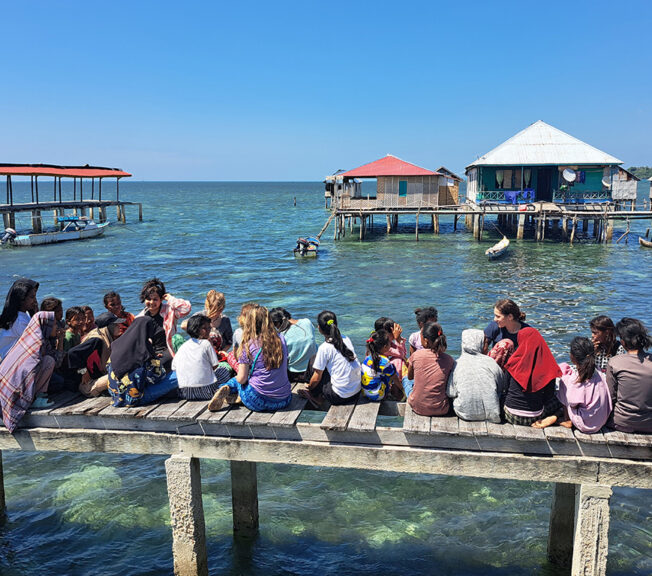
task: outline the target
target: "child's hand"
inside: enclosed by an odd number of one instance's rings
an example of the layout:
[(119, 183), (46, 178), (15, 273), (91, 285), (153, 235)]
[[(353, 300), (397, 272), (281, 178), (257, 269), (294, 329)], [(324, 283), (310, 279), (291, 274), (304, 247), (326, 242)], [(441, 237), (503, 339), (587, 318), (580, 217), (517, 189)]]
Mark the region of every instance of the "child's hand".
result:
[(397, 340), (399, 339), (402, 333), (402, 328), (399, 323), (395, 323), (394, 326), (393, 331), (392, 331), (394, 339)]
[(168, 293), (166, 293), (164, 294), (162, 299), (165, 300), (167, 300), (172, 296)]

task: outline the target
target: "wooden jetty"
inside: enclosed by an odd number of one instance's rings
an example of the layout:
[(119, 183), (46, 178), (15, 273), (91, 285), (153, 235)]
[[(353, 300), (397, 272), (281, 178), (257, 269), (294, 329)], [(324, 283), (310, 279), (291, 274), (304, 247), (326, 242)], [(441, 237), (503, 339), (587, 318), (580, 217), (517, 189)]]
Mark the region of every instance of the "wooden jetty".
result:
[[(119, 169), (88, 166), (63, 166), (39, 164), (0, 164), (0, 176), (6, 176), (6, 202), (0, 205), (4, 228), (16, 228), (16, 213), (31, 212), (32, 230), (36, 234), (43, 231), (43, 220), (42, 212), (53, 211), (53, 225), (58, 224), (58, 218), (65, 215), (66, 210), (72, 211), (74, 215), (89, 216), (92, 220), (97, 216), (100, 223), (107, 220), (106, 211), (107, 207), (116, 206), (118, 222), (126, 223), (126, 206), (138, 206), (138, 217), (142, 222), (142, 203), (120, 200), (119, 180), (132, 175)], [(13, 177), (30, 177), (31, 202), (14, 202)], [(102, 198), (102, 181), (107, 178), (116, 178), (115, 199)], [(72, 199), (64, 199), (62, 192), (62, 178), (73, 179)], [(39, 183), (39, 178), (53, 178), (50, 183)], [(84, 198), (84, 178), (86, 182), (86, 198)]]
[[(302, 417), (307, 402), (295, 392), (288, 408), (274, 413), (255, 413), (238, 404), (215, 413), (206, 411), (206, 402), (175, 400), (134, 408), (113, 408), (109, 397), (87, 399), (66, 391), (54, 397), (55, 404), (47, 409), (30, 409), (13, 435), (0, 429), (0, 450), (157, 454), (169, 455), (166, 465), (173, 536), (174, 572), (179, 575), (204, 575), (208, 573), (199, 459), (204, 458), (230, 460), (231, 470), (234, 534), (250, 536), (259, 530), (256, 462), (390, 471), (394, 472), (553, 482), (547, 556), (554, 563), (571, 567), (572, 575), (605, 575), (608, 548), (609, 502), (613, 485), (652, 489), (652, 436), (627, 434), (605, 429), (598, 434), (587, 435), (561, 427), (541, 429), (485, 422), (467, 422), (454, 417), (424, 417), (415, 414), (407, 404), (393, 402), (373, 403), (361, 398), (355, 405), (330, 407), (318, 423)], [(402, 427), (388, 426), (382, 416), (402, 417)], [(0, 490), (0, 503), (4, 506), (4, 489)]]

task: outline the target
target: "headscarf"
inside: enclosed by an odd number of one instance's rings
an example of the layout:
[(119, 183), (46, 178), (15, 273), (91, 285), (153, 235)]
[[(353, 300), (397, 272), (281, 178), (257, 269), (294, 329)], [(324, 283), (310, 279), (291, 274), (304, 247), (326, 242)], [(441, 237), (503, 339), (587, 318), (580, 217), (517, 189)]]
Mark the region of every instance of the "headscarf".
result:
[(149, 360), (155, 357), (155, 352), (151, 341), (158, 329), (156, 322), (150, 316), (142, 316), (136, 318), (123, 335), (112, 343), (110, 359), (112, 371), (119, 379), (133, 370), (143, 365)]
[(55, 322), (54, 312), (37, 312), (31, 319), (28, 325), (19, 339), (13, 346), (0, 364), (0, 403), (2, 407), (2, 417), (4, 424), (9, 431), (13, 432), (26, 411), (30, 408), (36, 396), (35, 379), (38, 367), (43, 355), (43, 347), (53, 330)]
[(510, 357), (513, 353), (515, 347), (513, 341), (509, 339), (503, 339), (498, 342), (492, 349), (489, 353), (489, 356), (495, 360), (498, 365), (502, 368), (504, 368), (506, 363)]
[(16, 320), (20, 306), (31, 290), (38, 290), (39, 283), (27, 278), (20, 278), (13, 283), (6, 297), (4, 307), (0, 316), (0, 328), (8, 329)]
[(549, 348), (540, 333), (535, 328), (527, 327), (518, 331), (518, 346), (507, 362), (504, 367), (514, 379), (526, 392), (531, 393), (539, 391), (556, 378), (561, 376), (561, 372)]

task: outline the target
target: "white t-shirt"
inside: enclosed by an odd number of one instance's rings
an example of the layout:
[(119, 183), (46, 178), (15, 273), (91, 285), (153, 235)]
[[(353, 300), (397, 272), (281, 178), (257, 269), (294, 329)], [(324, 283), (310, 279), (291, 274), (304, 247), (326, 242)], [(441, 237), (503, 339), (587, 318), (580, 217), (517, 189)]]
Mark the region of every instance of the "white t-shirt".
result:
[(192, 338), (182, 344), (173, 359), (172, 368), (177, 374), (179, 388), (192, 388), (211, 385), (217, 380), (214, 373), (214, 368), (219, 362), (216, 354), (211, 344), (208, 340), (200, 340)]
[[(327, 369), (331, 377), (331, 385), (334, 392), (342, 398), (348, 398), (359, 392), (361, 388), (361, 368), (356, 356), (350, 363), (342, 354), (341, 355), (331, 343), (324, 342), (318, 348), (314, 363), (313, 368), (317, 370), (322, 370)], [(348, 337), (343, 337), (343, 341), (346, 347), (354, 351), (353, 345)]]
[(29, 323), (31, 318), (29, 314), (26, 312), (19, 311), (16, 319), (9, 329), (0, 329), (0, 359), (4, 358), (12, 347), (22, 335), (25, 329)]

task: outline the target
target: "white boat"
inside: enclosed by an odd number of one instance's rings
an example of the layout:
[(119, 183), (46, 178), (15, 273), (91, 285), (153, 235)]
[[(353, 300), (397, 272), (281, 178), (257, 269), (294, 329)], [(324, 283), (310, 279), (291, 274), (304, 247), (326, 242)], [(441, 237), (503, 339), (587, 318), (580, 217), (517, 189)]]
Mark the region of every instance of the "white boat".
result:
[(485, 255), (491, 259), (495, 259), (500, 257), (506, 253), (510, 243), (509, 239), (505, 236), (503, 236), (503, 239), (485, 251)]
[(1, 242), (14, 246), (32, 246), (98, 237), (102, 235), (110, 223), (108, 222), (97, 224), (92, 220), (84, 217), (69, 216), (65, 217), (60, 217), (59, 221), (64, 227), (60, 230), (39, 233), (19, 234), (14, 230), (10, 228), (6, 229)]

